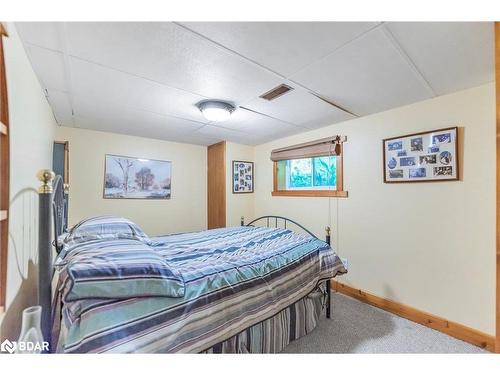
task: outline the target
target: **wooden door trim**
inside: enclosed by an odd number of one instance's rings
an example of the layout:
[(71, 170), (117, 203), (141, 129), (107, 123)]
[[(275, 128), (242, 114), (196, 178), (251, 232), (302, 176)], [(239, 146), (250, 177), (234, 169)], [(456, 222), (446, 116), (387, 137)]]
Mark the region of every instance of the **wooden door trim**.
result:
[(0, 177), (1, 181), (0, 196), (0, 290), (0, 311), (4, 305), (5, 307), (6, 297), (8, 238), (9, 216), (9, 207), (10, 193), (9, 191), (10, 167), (9, 122), (8, 97), (4, 51), (3, 46), (4, 37), (8, 36), (2, 23), (0, 23), (0, 120), (1, 124), (0, 129)]
[(496, 352), (500, 354), (500, 23), (495, 21), (495, 71), (496, 93)]

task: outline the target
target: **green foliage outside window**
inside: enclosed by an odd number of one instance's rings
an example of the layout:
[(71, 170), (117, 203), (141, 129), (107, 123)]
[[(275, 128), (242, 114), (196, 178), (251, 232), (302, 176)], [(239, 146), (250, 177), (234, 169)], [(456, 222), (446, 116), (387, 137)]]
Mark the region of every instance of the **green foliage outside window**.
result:
[(324, 157), (319, 157), (303, 159), (288, 160), (286, 165), (288, 173), (288, 179), (287, 188), (290, 189), (314, 189), (315, 187), (328, 188), (328, 187), (335, 188), (336, 186), (336, 156)]

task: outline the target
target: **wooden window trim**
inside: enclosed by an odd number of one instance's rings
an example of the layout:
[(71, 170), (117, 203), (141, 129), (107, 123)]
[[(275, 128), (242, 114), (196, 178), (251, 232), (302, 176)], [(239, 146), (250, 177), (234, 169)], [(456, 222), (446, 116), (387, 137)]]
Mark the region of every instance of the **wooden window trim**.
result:
[(348, 198), (348, 192), (343, 189), (343, 145), (340, 143), (341, 149), (340, 155), (336, 155), (337, 184), (337, 190), (278, 190), (277, 165), (277, 161), (273, 161), (273, 191), (271, 192), (272, 196), (302, 197), (325, 197)]
[(0, 23), (0, 176), (1, 180), (0, 185), (0, 311), (4, 310), (6, 299), (7, 258), (8, 242), (9, 211), (9, 186), (10, 164), (9, 159), (10, 155), (9, 146), (9, 126), (8, 97), (4, 54), (3, 45), (3, 39), (8, 36), (2, 23)]

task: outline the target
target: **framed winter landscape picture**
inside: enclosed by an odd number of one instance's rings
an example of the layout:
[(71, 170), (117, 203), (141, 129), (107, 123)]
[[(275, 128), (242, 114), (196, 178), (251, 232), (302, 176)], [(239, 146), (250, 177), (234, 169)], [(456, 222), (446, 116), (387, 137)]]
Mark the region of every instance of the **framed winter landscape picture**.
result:
[(105, 157), (105, 171), (103, 197), (106, 199), (170, 199), (171, 195), (171, 161), (165, 161), (155, 160), (113, 155), (106, 154)]
[(390, 138), (383, 140), (384, 183), (411, 182), (424, 182), (458, 180), (459, 176), (457, 148), (458, 127), (448, 128)]
[(253, 193), (254, 189), (254, 163), (246, 161), (232, 161), (232, 171), (233, 179), (232, 177), (233, 185), (233, 193)]

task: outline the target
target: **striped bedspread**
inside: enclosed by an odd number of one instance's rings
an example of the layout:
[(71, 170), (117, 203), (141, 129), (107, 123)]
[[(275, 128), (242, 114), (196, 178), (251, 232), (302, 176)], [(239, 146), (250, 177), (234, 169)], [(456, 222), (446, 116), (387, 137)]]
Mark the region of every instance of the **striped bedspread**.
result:
[(64, 303), (57, 351), (66, 353), (83, 352), (201, 352), (276, 314), (305, 296), (315, 289), (319, 282), (346, 271), (334, 252), (325, 242), (283, 229), (252, 227), (235, 227), (152, 238), (151, 248), (160, 255), (181, 274), (185, 284), (185, 293), (183, 297), (154, 297), (122, 299), (85, 299)]

